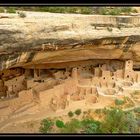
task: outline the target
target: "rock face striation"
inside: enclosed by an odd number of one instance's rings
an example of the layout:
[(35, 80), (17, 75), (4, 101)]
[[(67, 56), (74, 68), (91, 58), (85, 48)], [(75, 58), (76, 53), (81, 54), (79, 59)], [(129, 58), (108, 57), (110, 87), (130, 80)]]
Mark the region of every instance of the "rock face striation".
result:
[[(113, 16), (91, 15), (69, 14), (40, 13), (34, 12), (27, 12), (25, 18), (18, 17), (18, 15), (6, 15), (4, 19), (1, 14), (0, 23), (0, 69), (10, 68), (16, 65), (20, 66), (21, 64), (22, 66), (26, 63), (31, 62), (37, 63), (36, 62), (42, 59), (46, 59), (48, 63), (55, 62), (62, 62), (82, 60), (95, 59), (118, 59), (123, 60), (128, 59), (132, 59), (137, 67), (139, 67), (140, 55), (139, 43), (140, 39), (140, 16)], [(40, 58), (33, 60), (36, 54), (40, 53)]]

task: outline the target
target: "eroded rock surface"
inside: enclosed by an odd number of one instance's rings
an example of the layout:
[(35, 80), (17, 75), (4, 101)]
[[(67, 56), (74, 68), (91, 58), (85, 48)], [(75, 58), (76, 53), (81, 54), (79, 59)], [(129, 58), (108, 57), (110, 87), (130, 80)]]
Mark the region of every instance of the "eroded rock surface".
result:
[(135, 62), (137, 67), (139, 67), (140, 55), (139, 49), (140, 31), (140, 16), (111, 16), (91, 15), (69, 14), (61, 14), (28, 12), (26, 13), (27, 17), (25, 18), (21, 18), (16, 15), (11, 16), (8, 18), (1, 18), (0, 21), (0, 63), (0, 69), (4, 69), (6, 68), (13, 67), (15, 64), (20, 66), (26, 63), (31, 62), (35, 63), (40, 60), (45, 59), (48, 63), (53, 62), (62, 62), (92, 59), (131, 59)]

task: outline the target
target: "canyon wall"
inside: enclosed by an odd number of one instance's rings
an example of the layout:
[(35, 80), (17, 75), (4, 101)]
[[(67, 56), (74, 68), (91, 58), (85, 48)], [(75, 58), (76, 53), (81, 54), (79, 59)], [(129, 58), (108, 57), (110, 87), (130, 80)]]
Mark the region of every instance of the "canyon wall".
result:
[(1, 70), (13, 67), (24, 67), (45, 61), (47, 63), (54, 63), (74, 61), (80, 60), (99, 59), (115, 59), (126, 60), (130, 59), (134, 61), (134, 67), (139, 68), (140, 60), (140, 51), (139, 47), (140, 41), (140, 16), (114, 16), (92, 15), (70, 14), (45, 13), (33, 12), (26, 12), (26, 18), (21, 18), (16, 14), (4, 16), (2, 13), (0, 16), (0, 68)]

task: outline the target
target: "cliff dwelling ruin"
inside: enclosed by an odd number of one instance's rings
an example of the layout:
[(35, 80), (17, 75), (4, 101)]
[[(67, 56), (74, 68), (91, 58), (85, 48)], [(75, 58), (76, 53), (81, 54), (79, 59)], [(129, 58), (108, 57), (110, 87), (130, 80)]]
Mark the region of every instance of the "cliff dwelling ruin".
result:
[[(87, 60), (85, 61), (69, 62), (65, 63), (49, 64), (45, 63), (37, 65), (29, 65), (25, 67), (21, 67), (13, 68), (1, 72), (0, 87), (0, 94), (1, 100), (9, 101), (9, 106), (12, 110), (27, 103), (32, 102), (36, 104), (41, 104), (49, 106), (53, 110), (55, 111), (60, 109), (64, 109), (71, 105), (74, 102), (78, 101), (82, 101), (88, 104), (94, 104), (98, 102), (98, 96), (107, 96), (111, 97), (118, 95), (122, 95), (126, 93), (130, 92), (134, 89), (139, 88), (140, 76), (140, 71), (133, 71), (133, 61), (131, 60), (122, 61), (118, 60)], [(1, 101), (1, 108), (5, 105)]]
[[(64, 115), (71, 111), (78, 109), (82, 109), (83, 112), (92, 109), (100, 109), (106, 107), (116, 107), (115, 100), (122, 100), (126, 97), (129, 97), (129, 101), (118, 107), (124, 109), (140, 105), (140, 34), (140, 16), (117, 16), (66, 14), (31, 12), (27, 12), (27, 17), (22, 18), (15, 14), (9, 16), (11, 18), (1, 18), (0, 31), (1, 36), (0, 39), (0, 111), (0, 131), (6, 126), (11, 120), (8, 119), (22, 120), (30, 118), (36, 119), (36, 116), (44, 118), (47, 116)], [(134, 96), (134, 92), (138, 92), (138, 94)], [(134, 101), (132, 105), (130, 100)]]

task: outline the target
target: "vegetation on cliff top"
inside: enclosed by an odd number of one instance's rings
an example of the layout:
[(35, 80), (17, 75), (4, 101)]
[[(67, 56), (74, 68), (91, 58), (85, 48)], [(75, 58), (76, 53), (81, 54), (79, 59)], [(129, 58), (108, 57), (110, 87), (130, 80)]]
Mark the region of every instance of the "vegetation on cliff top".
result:
[(128, 14), (137, 12), (137, 10), (132, 8), (133, 7), (84, 7), (86, 6), (82, 7), (76, 7), (70, 6), (72, 7), (64, 6), (66, 7), (62, 6), (54, 6), (56, 7), (49, 6), (45, 6), (39, 7), (39, 6), (37, 7), (0, 7), (0, 12), (4, 12), (7, 11), (9, 13), (16, 13), (16, 10), (35, 11), (43, 12), (60, 13), (70, 13), (87, 14), (94, 14), (109, 15), (113, 15)]

